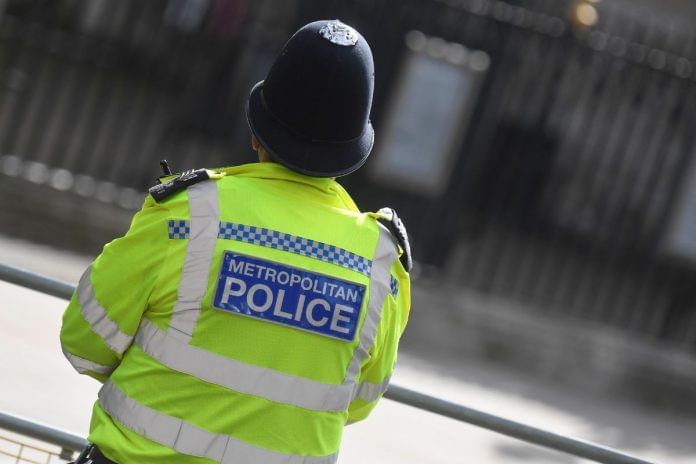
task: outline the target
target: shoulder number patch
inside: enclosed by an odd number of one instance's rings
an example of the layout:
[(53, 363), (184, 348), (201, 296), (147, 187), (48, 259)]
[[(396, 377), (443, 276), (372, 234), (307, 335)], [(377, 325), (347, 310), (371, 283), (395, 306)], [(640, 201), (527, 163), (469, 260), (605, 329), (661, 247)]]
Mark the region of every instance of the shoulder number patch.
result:
[(354, 341), (365, 291), (365, 286), (277, 263), (227, 251), (224, 255), (212, 307), (225, 311), (251, 317), (278, 324), (345, 341)]

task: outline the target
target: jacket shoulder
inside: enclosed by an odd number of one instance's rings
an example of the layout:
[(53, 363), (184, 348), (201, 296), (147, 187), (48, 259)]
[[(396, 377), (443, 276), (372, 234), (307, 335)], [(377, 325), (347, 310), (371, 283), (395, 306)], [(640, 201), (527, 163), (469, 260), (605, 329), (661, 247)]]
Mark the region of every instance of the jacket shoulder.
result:
[(412, 268), (412, 257), (410, 244), (407, 230), (403, 222), (399, 217), (395, 210), (388, 207), (381, 208), (377, 213), (369, 214), (373, 217), (380, 221), (391, 233), (397, 242), (402, 251), (400, 258), (400, 262), (408, 273)]

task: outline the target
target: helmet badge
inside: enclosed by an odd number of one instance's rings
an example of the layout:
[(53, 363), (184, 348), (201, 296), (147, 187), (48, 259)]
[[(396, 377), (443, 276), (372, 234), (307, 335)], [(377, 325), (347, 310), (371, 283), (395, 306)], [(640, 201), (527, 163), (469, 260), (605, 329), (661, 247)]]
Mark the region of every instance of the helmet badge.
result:
[(334, 20), (326, 24), (319, 30), (319, 34), (325, 39), (335, 44), (343, 46), (354, 46), (357, 42), (359, 37), (356, 30), (338, 20)]

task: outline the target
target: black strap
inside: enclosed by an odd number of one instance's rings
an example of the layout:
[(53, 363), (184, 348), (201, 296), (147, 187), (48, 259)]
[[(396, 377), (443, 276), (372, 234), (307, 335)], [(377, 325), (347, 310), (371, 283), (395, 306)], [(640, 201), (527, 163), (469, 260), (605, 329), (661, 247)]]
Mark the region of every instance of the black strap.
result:
[(92, 458), (93, 464), (117, 464), (117, 463), (109, 459), (105, 456), (103, 454), (99, 448), (95, 446), (91, 456), (90, 455), (91, 460)]
[(75, 464), (117, 464), (117, 463), (107, 458), (96, 445), (90, 444), (80, 455), (74, 463)]

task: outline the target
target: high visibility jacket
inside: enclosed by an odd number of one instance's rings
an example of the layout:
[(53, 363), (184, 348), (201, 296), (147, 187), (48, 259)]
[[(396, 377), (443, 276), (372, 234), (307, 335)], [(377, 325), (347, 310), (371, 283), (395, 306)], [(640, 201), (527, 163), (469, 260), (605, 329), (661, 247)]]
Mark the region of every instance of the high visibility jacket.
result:
[(149, 195), (125, 236), (109, 243), (85, 272), (64, 315), (61, 338), (64, 354), (76, 369), (103, 382), (93, 413), (89, 437), (109, 458), (120, 463), (165, 463), (322, 464), (336, 461), (344, 425), (366, 418), (386, 389), (396, 359), (398, 340), (406, 325), (410, 304), (409, 278), (398, 258), (399, 246), (388, 230), (377, 221), (378, 214), (360, 212), (344, 189), (332, 179), (314, 178), (298, 174), (274, 163), (255, 163), (216, 171), (221, 178), (202, 181), (157, 203)]

